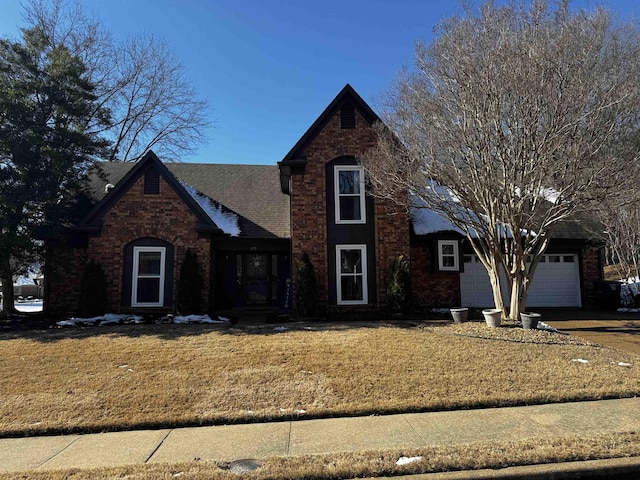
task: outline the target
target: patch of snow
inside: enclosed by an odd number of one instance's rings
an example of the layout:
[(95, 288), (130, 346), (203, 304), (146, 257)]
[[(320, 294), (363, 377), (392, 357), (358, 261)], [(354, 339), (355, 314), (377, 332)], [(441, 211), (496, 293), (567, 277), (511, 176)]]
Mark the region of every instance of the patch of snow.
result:
[[(452, 231), (465, 235), (464, 230), (455, 225), (444, 213), (440, 213), (429, 208), (423, 199), (427, 196), (433, 196), (447, 206), (447, 210), (461, 222), (466, 225), (478, 220), (477, 214), (465, 208), (460, 205), (460, 200), (450, 188), (439, 184), (435, 181), (431, 181), (422, 193), (422, 199), (413, 192), (410, 196), (410, 205), (409, 214), (414, 226), (414, 232), (419, 235), (448, 231)], [(478, 238), (477, 233), (473, 229), (471, 232), (473, 238)]]
[(14, 285), (35, 285), (35, 283), (34, 279), (27, 276), (17, 276), (16, 281), (15, 280)]
[(42, 272), (40, 263), (34, 263), (29, 266), (25, 274), (17, 277), (13, 285), (36, 285), (35, 279), (42, 278)]
[[(623, 307), (633, 307), (635, 304), (635, 299), (639, 293), (639, 284), (631, 279), (621, 285), (620, 292), (620, 301)], [(619, 311), (632, 312), (631, 308), (626, 310), (617, 310)], [(637, 309), (632, 309), (635, 310), (637, 313)]]
[(218, 320), (219, 320), (224, 323), (229, 323), (232, 321), (229, 318), (221, 316), (218, 316)]
[(211, 319), (208, 315), (189, 315), (187, 316), (179, 316), (173, 317), (172, 322), (176, 324), (184, 324), (197, 323), (201, 324), (205, 323), (210, 324), (229, 323), (228, 319), (223, 319), (219, 317), (215, 320)]
[(396, 461), (396, 465), (400, 466), (409, 464), (421, 461), (423, 457), (422, 456), (408, 457), (402, 456)]
[(540, 192), (540, 196), (551, 203), (556, 204), (558, 201), (561, 195), (558, 191), (552, 188), (541, 188)]
[(72, 327), (77, 326), (75, 319), (67, 319), (69, 320), (64, 320), (56, 322), (56, 326), (61, 327)]
[(414, 233), (417, 235), (424, 235), (439, 232), (453, 231), (464, 235), (463, 231), (452, 223), (449, 219), (427, 208), (414, 208), (416, 207), (410, 209), (410, 217), (413, 225)]
[[(68, 322), (74, 326), (85, 325), (98, 325), (101, 317), (96, 317), (92, 318), (74, 318), (67, 320), (66, 320), (67, 323)], [(66, 321), (57, 322), (57, 324), (64, 322)]]
[[(193, 187), (183, 182), (181, 182), (184, 188), (189, 194), (199, 205), (210, 218), (223, 232), (232, 236), (238, 236), (241, 234), (238, 222), (238, 215), (230, 211), (214, 200), (198, 191)], [(250, 194), (250, 192), (245, 193)]]
[[(459, 227), (446, 215), (442, 212), (435, 211), (428, 207), (424, 200), (417, 195), (411, 193), (409, 213), (415, 235), (422, 235), (441, 232), (455, 232), (466, 236), (465, 231)], [(432, 180), (423, 193), (423, 195), (433, 195), (446, 205), (446, 210), (460, 222), (465, 225), (479, 225), (481, 217), (475, 212), (469, 210), (460, 205), (460, 199), (447, 187), (441, 185)], [(508, 225), (502, 223), (498, 225), (500, 236), (507, 238), (513, 238), (512, 228)], [(523, 238), (528, 234), (534, 237), (538, 234), (531, 229), (522, 229), (520, 233)], [(474, 229), (470, 229), (472, 238), (479, 238), (478, 232)]]
[(123, 317), (122, 315), (110, 314), (106, 314), (102, 317), (100, 317), (99, 321), (99, 325), (107, 325), (118, 324), (122, 322), (123, 321)]
[(588, 363), (588, 360), (580, 358), (576, 358), (572, 359), (572, 362), (575, 362), (584, 364)]
[(143, 320), (141, 316), (139, 316), (132, 315), (124, 318), (124, 323), (127, 324), (138, 324), (143, 323)]
[(43, 309), (43, 300), (36, 300), (38, 301), (16, 302), (15, 307), (17, 311), (24, 312), (41, 312)]
[(282, 332), (287, 330), (287, 328), (283, 326), (278, 326), (274, 328), (275, 331)]
[(105, 314), (105, 315), (88, 318), (72, 318), (56, 322), (56, 326), (61, 327), (70, 327), (92, 325), (100, 326), (118, 324), (124, 323), (128, 324), (132, 323), (137, 324), (142, 322), (142, 317), (134, 315), (114, 314)]
[(450, 313), (450, 309), (448, 308), (434, 308), (430, 310), (433, 313), (443, 314), (447, 314)]
[[(72, 318), (56, 322), (57, 327), (70, 327), (92, 325), (103, 326), (117, 324), (139, 324), (143, 322), (143, 317), (135, 315), (115, 314), (110, 314), (88, 318)], [(172, 323), (180, 324), (203, 323), (216, 324), (229, 323), (229, 320), (223, 317), (219, 317), (214, 320), (207, 315), (190, 315), (188, 316), (178, 316), (171, 318)]]
[(554, 333), (559, 333), (559, 330), (541, 321), (538, 321), (537, 328), (538, 330), (542, 330), (547, 331)]
[[(424, 235), (432, 233), (450, 231), (457, 232), (464, 236), (465, 232), (453, 224), (450, 219), (443, 214), (438, 213), (427, 207), (423, 200), (413, 194), (410, 200), (411, 205), (409, 211), (410, 218), (412, 222), (415, 235)], [(450, 191), (447, 196), (451, 197)]]
[(297, 409), (299, 410), (294, 410), (294, 413), (298, 414), (298, 415), (306, 413), (306, 410), (302, 409)]
[(618, 362), (617, 365), (623, 367), (631, 367), (632, 365), (632, 364), (624, 362)]

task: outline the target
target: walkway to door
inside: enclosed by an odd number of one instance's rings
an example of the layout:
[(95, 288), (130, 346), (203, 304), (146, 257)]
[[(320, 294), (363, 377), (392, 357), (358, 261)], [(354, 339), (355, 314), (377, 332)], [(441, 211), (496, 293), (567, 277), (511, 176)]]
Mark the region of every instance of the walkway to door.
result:
[(592, 342), (640, 355), (640, 313), (626, 313), (611, 311), (591, 311), (560, 309), (535, 309), (542, 313), (544, 322), (565, 333), (578, 336)]

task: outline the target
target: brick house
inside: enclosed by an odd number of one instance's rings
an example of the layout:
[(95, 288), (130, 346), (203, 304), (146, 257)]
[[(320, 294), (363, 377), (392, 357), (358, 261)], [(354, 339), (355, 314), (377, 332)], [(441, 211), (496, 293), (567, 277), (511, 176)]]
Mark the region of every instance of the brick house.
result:
[[(399, 212), (392, 204), (368, 195), (364, 172), (355, 159), (376, 143), (371, 126), (380, 119), (349, 84), (331, 102), (277, 166), (164, 163), (150, 151), (138, 163), (104, 163), (90, 176), (89, 211), (62, 239), (48, 241), (45, 308), (54, 313), (74, 313), (78, 308), (81, 272), (89, 259), (101, 264), (108, 278), (109, 311), (174, 311), (179, 270), (188, 249), (196, 253), (205, 283), (203, 295), (207, 311), (254, 308), (284, 310), (290, 309), (292, 266), (306, 252), (318, 275), (320, 309), (325, 312), (381, 310), (386, 307), (386, 291), (392, 263), (400, 254), (409, 259), (414, 299), (423, 306), (491, 305), (489, 281), (465, 239), (454, 227), (424, 211)], [(587, 220), (566, 221), (557, 231), (533, 283), (529, 304), (533, 306), (582, 306), (601, 277), (599, 247), (591, 245)]]

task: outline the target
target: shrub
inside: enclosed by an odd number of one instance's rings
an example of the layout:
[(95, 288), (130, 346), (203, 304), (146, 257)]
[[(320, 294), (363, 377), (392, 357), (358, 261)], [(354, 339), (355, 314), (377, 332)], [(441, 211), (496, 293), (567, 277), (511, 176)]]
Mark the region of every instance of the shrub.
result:
[(100, 263), (91, 260), (85, 264), (81, 278), (80, 293), (80, 301), (79, 308), (81, 315), (88, 317), (94, 317), (106, 314), (107, 304), (107, 282), (106, 275)]
[(312, 316), (316, 314), (317, 309), (318, 291), (317, 280), (314, 268), (307, 253), (304, 253), (299, 261), (296, 262), (294, 274), (294, 296), (293, 309), (295, 315), (302, 316)]
[(394, 261), (391, 267), (391, 276), (387, 288), (386, 297), (387, 295), (387, 305), (390, 311), (406, 313), (408, 310), (410, 302), (410, 282), (409, 265), (403, 255), (399, 255)]
[(202, 296), (202, 292), (204, 284), (200, 271), (197, 254), (188, 248), (180, 270), (177, 295), (177, 308), (179, 313), (184, 315), (201, 313), (203, 305)]

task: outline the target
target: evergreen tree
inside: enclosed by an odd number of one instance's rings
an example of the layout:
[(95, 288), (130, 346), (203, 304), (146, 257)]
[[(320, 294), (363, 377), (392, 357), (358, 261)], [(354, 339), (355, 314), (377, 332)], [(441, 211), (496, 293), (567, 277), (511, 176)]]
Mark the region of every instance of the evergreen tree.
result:
[(411, 292), (410, 282), (409, 265), (403, 255), (399, 255), (394, 261), (391, 268), (391, 277), (387, 287), (387, 304), (389, 309), (393, 312), (397, 312), (406, 313), (409, 306)]
[(312, 316), (316, 314), (317, 307), (318, 293), (317, 279), (314, 268), (307, 253), (304, 253), (299, 261), (296, 263), (294, 275), (294, 300), (293, 309), (295, 314), (301, 316)]
[(42, 239), (64, 224), (71, 212), (67, 207), (61, 208), (63, 197), (72, 199), (79, 190), (82, 175), (106, 143), (95, 134), (88, 134), (86, 128), (91, 121), (95, 124), (107, 124), (108, 112), (100, 110), (96, 105), (93, 85), (86, 80), (84, 64), (63, 45), (50, 46), (41, 29), (24, 29), (21, 42), (0, 39), (0, 190), (2, 197), (0, 204), (0, 280), (3, 285), (3, 308), (0, 315), (14, 312), (12, 281), (16, 267), (23, 264), (24, 260), (42, 247)]
[(81, 314), (88, 317), (92, 317), (102, 315), (106, 313), (107, 305), (107, 281), (105, 273), (101, 265), (97, 262), (93, 261), (89, 261), (85, 266), (81, 279), (80, 302), (80, 310)]
[(178, 312), (184, 315), (201, 313), (202, 307), (202, 292), (204, 284), (202, 277), (200, 273), (199, 264), (196, 253), (188, 249), (181, 267), (178, 285), (177, 298), (177, 302)]

